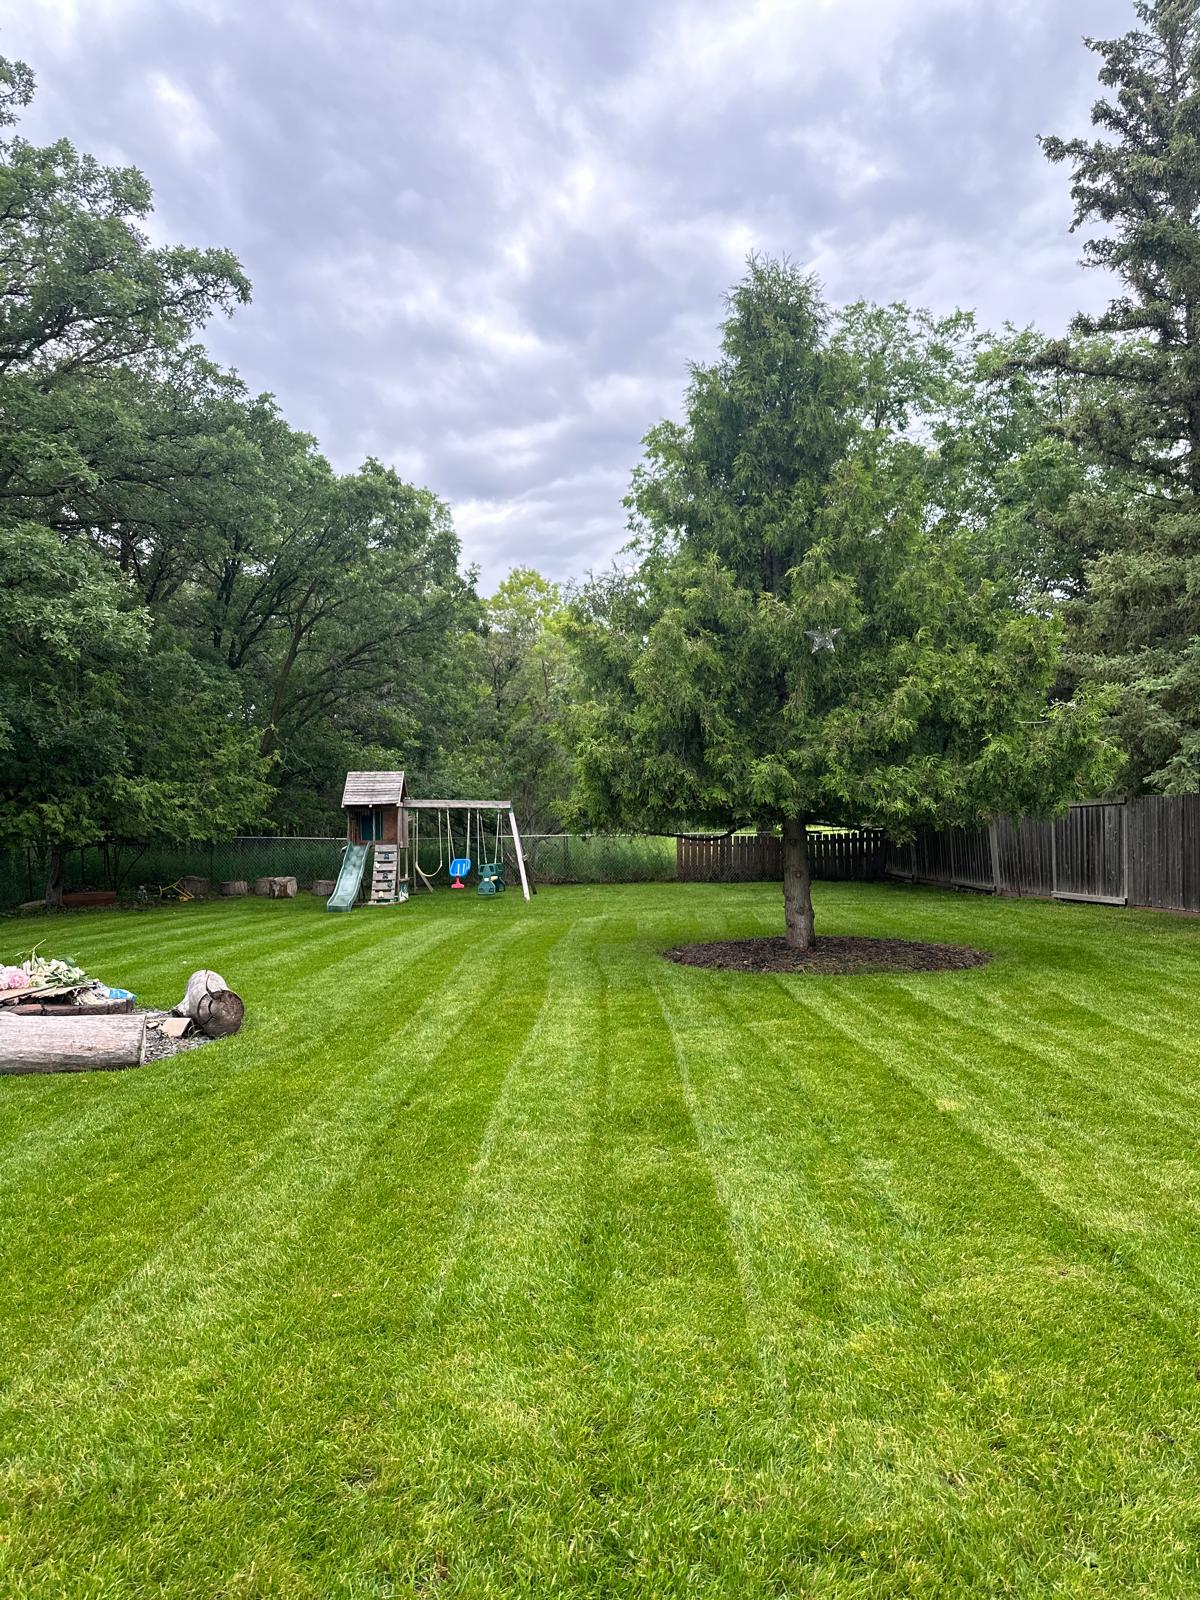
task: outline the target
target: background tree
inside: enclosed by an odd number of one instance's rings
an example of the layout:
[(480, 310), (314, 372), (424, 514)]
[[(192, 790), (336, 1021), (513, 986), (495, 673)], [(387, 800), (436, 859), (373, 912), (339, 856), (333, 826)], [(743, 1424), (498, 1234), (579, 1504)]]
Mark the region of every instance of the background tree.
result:
[(1084, 262), (1116, 274), (1123, 289), (1100, 316), (1077, 316), (1069, 338), (1048, 342), (1032, 364), (1074, 382), (1077, 399), (1060, 430), (1092, 463), (1124, 478), (1125, 494), (1089, 496), (1077, 506), (1078, 536), (1085, 553), (1087, 597), (1071, 652), (1083, 675), (1121, 687), (1119, 725), (1129, 786), (1172, 791), (1194, 789), (1200, 781), (1200, 162), (1200, 9), (1195, 0), (1140, 0), (1135, 9), (1142, 26), (1114, 41), (1085, 41), (1100, 58), (1100, 81), (1112, 94), (1093, 105), (1094, 139), (1043, 139), (1047, 157), (1070, 166), (1075, 229), (1094, 223), (1098, 230), (1084, 245)]
[[(310, 437), (290, 427), (269, 395), (252, 396), (195, 343), (206, 318), (249, 297), (237, 261), (225, 251), (152, 247), (143, 229), (152, 194), (140, 172), (103, 166), (63, 141), (41, 149), (13, 135), (0, 141), (0, 554), (8, 569), (40, 550), (44, 567), (10, 596), (16, 612), (52, 602), (40, 585), (52, 572), (75, 585), (61, 600), (86, 612), (84, 573), (96, 576), (97, 603), (141, 620), (139, 651), (109, 653), (105, 628), (79, 630), (59, 706), (74, 705), (93, 732), (97, 761), (107, 747), (124, 786), (121, 808), (88, 787), (85, 752), (73, 801), (49, 817), (69, 765), (31, 762), (65, 733), (52, 716), (23, 727), (31, 763), (9, 791), (10, 838), (98, 843), (112, 827), (164, 838), (163, 828), (211, 836), (254, 821), (321, 830), (336, 818), (344, 769), (372, 760), (436, 769), (463, 735), (484, 685), (477, 657), (480, 610), (445, 505), (374, 460), (348, 476), (335, 474)], [(0, 61), (0, 122), (10, 124), (34, 87), (27, 67)], [(185, 760), (173, 733), (184, 727), (193, 759)], [(138, 735), (166, 715), (153, 746)], [(228, 804), (218, 802), (206, 772), (220, 778)], [(166, 788), (163, 763), (168, 746), (177, 752)], [(194, 805), (185, 802), (185, 773), (194, 785)], [(47, 656), (48, 682), (64, 665)]]
[(560, 589), (532, 568), (513, 568), (484, 605), (480, 644), (486, 688), (482, 714), (491, 739), (492, 788), (500, 785), (532, 832), (551, 832), (560, 826), (574, 776), (564, 740), (563, 716), (571, 693), (571, 665), (565, 630), (567, 613)]
[(61, 903), (64, 853), (72, 845), (102, 840), (177, 840), (226, 834), (263, 813), (270, 798), (265, 766), (223, 692), (184, 651), (156, 648), (150, 618), (126, 579), (80, 542), (65, 542), (48, 529), (31, 524), (5, 531), (0, 598), (0, 773), (0, 844), (49, 846), (48, 904)]
[(1012, 607), (959, 532), (927, 514), (925, 477), (912, 469), (913, 442), (862, 407), (863, 366), (836, 337), (813, 282), (785, 264), (752, 259), (746, 279), (731, 293), (719, 361), (693, 370), (684, 420), (652, 429), (630, 498), (640, 564), (631, 576), (589, 586), (577, 606), (576, 643), (589, 697), (576, 714), (584, 805), (595, 820), (650, 827), (779, 825), (783, 833), (785, 926), (789, 945), (805, 949), (814, 937), (806, 825), (812, 820), (882, 825), (895, 832), (1058, 806), (1092, 779), (1099, 758), (1093, 709), (1074, 700), (1046, 708), (1057, 667), (1058, 627), (1054, 620)]
[[(877, 435), (891, 434), (890, 469), (922, 483), (927, 515), (967, 534), (996, 581), (1007, 587), (1015, 604), (1046, 612), (1067, 608), (1084, 594), (1086, 564), (1101, 552), (1097, 539), (1106, 520), (1096, 507), (1112, 508), (1128, 500), (1132, 487), (1121, 469), (1091, 463), (1067, 436), (1077, 413), (1102, 398), (1095, 381), (1071, 379), (1042, 362), (1048, 341), (1034, 330), (1008, 327), (999, 335), (979, 329), (972, 313), (957, 312), (943, 319), (899, 302), (882, 307), (859, 302), (832, 314), (830, 344), (847, 355), (860, 375), (854, 389), (859, 420)], [(1097, 358), (1110, 354), (1112, 339), (1092, 335), (1089, 352)]]
[[(157, 367), (174, 359), (196, 327), (215, 311), (247, 298), (248, 288), (235, 260), (225, 252), (152, 247), (137, 225), (151, 208), (146, 181), (134, 170), (106, 168), (62, 141), (40, 149), (13, 135), (0, 143), (0, 567), (0, 623), (6, 643), (0, 666), (4, 770), (0, 783), (0, 839), (50, 845), (49, 901), (61, 898), (63, 852), (69, 845), (107, 838), (220, 833), (261, 815), (268, 794), (264, 770), (223, 687), (156, 630), (123, 561), (109, 564), (91, 543), (82, 511), (106, 481), (136, 484), (146, 478), (145, 431), (128, 399)], [(33, 78), (25, 66), (0, 61), (0, 122), (10, 123), (32, 94)]]

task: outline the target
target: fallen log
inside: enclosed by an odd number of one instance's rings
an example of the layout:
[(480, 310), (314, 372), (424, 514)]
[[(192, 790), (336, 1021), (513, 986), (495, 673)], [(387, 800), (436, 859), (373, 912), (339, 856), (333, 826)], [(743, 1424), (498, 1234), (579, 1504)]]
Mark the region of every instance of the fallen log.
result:
[(0, 1014), (0, 1074), (45, 1073), (60, 1071), (109, 1070), (141, 1066), (145, 1060), (146, 1024), (145, 1015), (91, 1016), (83, 1012), (76, 1017), (23, 1017), (7, 1012)]

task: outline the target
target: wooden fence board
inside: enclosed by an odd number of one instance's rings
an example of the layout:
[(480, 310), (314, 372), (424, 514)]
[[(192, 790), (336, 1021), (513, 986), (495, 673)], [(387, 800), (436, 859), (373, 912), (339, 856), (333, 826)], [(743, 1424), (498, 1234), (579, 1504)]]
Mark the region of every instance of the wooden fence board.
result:
[[(676, 871), (679, 881), (720, 882), (782, 881), (782, 841), (774, 835), (740, 836), (680, 836), (676, 843)], [(828, 831), (809, 834), (810, 859), (814, 878), (824, 881), (869, 880), (883, 875), (885, 841), (882, 832), (866, 829)]]
[(1124, 905), (1128, 897), (1125, 868), (1125, 803), (1076, 804), (1054, 822), (1055, 874), (1052, 892), (1056, 898), (1090, 900)]
[(1054, 821), (998, 819), (994, 826), (995, 854), (987, 830), (922, 830), (910, 844), (887, 843), (884, 870), (888, 876), (956, 888), (994, 888), (998, 893), (1071, 899), (1200, 912), (1200, 794), (1143, 797), (1130, 801), (1078, 803)]
[[(873, 829), (841, 829), (809, 834), (813, 878), (828, 881), (868, 880), (885, 876), (955, 888), (1200, 912), (1200, 794), (1142, 797), (1129, 802), (1079, 802), (1054, 821), (997, 819), (991, 828), (920, 830), (913, 840), (898, 844)], [(773, 835), (760, 836), (680, 837), (677, 841), (677, 877), (682, 881), (781, 881), (783, 843)]]

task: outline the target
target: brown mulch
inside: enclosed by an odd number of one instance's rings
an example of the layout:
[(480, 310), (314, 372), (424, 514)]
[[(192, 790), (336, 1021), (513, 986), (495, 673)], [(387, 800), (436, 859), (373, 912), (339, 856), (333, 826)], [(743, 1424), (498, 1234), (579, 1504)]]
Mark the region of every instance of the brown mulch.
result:
[(819, 936), (811, 949), (802, 952), (790, 949), (782, 935), (692, 944), (663, 951), (667, 958), (679, 964), (713, 969), (765, 973), (812, 973), (820, 975), (961, 970), (987, 965), (992, 955), (969, 947), (923, 943), (909, 940), (847, 936)]

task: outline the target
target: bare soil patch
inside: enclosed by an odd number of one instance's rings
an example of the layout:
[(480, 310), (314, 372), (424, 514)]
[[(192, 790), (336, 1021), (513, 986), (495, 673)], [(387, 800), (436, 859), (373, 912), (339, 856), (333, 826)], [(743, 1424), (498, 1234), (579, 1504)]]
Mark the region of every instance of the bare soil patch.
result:
[(989, 953), (968, 947), (895, 939), (835, 935), (820, 937), (807, 952), (790, 949), (781, 935), (685, 945), (667, 950), (663, 955), (679, 964), (713, 969), (763, 973), (810, 973), (820, 975), (848, 975), (866, 973), (947, 971), (974, 968), (988, 964), (992, 958)]

